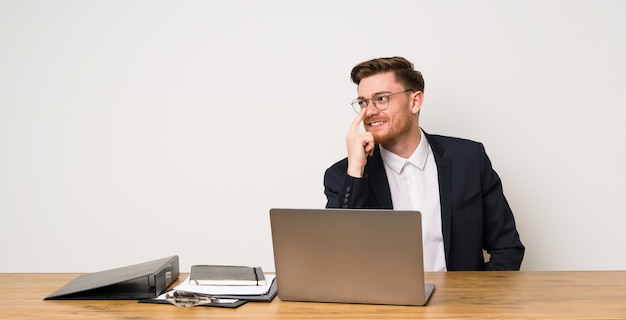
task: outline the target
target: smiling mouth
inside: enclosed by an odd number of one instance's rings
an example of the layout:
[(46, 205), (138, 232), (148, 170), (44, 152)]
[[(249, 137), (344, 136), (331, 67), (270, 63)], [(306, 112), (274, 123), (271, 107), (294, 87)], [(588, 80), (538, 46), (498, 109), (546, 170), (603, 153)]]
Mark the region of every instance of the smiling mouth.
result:
[(368, 125), (371, 127), (377, 127), (382, 125), (386, 123), (385, 121), (373, 121), (375, 122), (370, 122)]

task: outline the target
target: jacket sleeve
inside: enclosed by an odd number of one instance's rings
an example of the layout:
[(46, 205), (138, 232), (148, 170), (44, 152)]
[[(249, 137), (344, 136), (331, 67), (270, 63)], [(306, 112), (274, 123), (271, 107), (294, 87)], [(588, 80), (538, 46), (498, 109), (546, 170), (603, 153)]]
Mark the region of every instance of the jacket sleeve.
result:
[(520, 240), (517, 230), (513, 214), (504, 195), (501, 181), (494, 169), (481, 143), (481, 176), (484, 211), (483, 216), (484, 231), (483, 236), (483, 244), (484, 248), (490, 255), (490, 260), (485, 263), (485, 270), (519, 270), (523, 259), (525, 249)]
[(326, 208), (365, 208), (367, 202), (368, 190), (367, 176), (360, 178), (356, 178), (352, 177), (347, 174), (347, 160), (345, 159), (327, 169), (324, 176), (324, 192), (327, 199)]

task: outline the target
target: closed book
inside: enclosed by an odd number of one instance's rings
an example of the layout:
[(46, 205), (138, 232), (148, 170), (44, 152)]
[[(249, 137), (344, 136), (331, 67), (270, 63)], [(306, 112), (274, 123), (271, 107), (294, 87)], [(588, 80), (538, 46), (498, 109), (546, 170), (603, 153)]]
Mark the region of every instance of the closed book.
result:
[(192, 265), (190, 273), (190, 284), (203, 285), (255, 285), (265, 285), (265, 277), (261, 267), (238, 266), (218, 265)]

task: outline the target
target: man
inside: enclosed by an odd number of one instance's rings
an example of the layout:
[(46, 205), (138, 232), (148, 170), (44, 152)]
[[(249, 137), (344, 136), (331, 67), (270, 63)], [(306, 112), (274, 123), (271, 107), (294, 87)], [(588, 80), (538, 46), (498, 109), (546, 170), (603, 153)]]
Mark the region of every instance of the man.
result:
[[(457, 138), (428, 134), (419, 127), (419, 116), (424, 96), (424, 81), (421, 72), (414, 70), (412, 63), (400, 56), (366, 61), (354, 67), (351, 73), (352, 81), (357, 84), (358, 98), (352, 103), (358, 115), (352, 123), (346, 138), (348, 157), (336, 163), (325, 172), (324, 181), (327, 208), (370, 208), (408, 210), (419, 210), (422, 214), (425, 271), (477, 270), (519, 270), (525, 249), (519, 238), (512, 212), (504, 196), (500, 179), (493, 169), (481, 143)], [(489, 261), (485, 262), (483, 250), (490, 254)], [(362, 122), (366, 132), (358, 131)]]

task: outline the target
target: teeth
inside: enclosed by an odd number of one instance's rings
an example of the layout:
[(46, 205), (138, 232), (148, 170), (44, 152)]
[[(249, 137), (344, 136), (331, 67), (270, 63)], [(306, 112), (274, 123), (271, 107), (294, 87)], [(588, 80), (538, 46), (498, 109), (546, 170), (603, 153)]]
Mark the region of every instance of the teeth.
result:
[(383, 124), (385, 122), (381, 121), (377, 121), (379, 122), (374, 122), (370, 123), (370, 126), (378, 126)]

